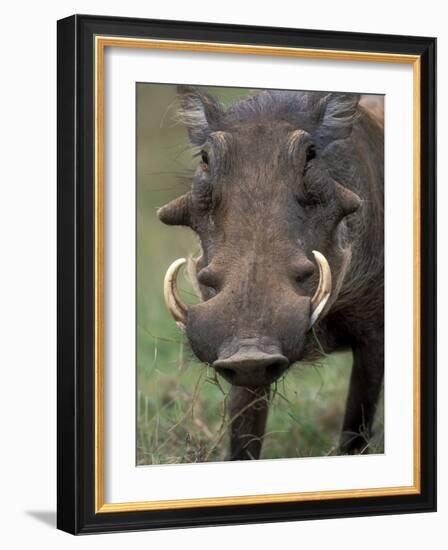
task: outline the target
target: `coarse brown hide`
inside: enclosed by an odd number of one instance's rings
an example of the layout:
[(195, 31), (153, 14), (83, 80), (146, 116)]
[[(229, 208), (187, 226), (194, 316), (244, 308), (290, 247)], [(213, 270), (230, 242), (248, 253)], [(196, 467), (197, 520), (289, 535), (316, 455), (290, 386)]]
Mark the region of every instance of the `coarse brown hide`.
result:
[[(233, 385), (231, 408), (246, 411), (232, 426), (231, 459), (258, 458), (262, 445), (249, 451), (237, 425), (242, 425), (256, 438), (262, 438), (268, 405), (260, 407), (260, 394), (267, 402), (270, 387), (292, 364), (316, 354), (316, 337), (327, 352), (351, 345), (355, 358), (341, 442), (341, 452), (360, 452), (372, 422), (383, 376), (383, 131), (379, 121), (359, 104), (360, 95), (345, 93), (266, 91), (245, 98), (226, 109), (214, 98), (191, 87), (179, 86), (180, 119), (187, 127), (192, 145), (197, 149), (199, 160), (190, 191), (159, 210), (159, 217), (165, 224), (189, 226), (199, 237), (202, 249), (195, 272), (202, 299), (201, 303), (187, 308), (181, 304), (178, 314), (194, 354), (203, 362), (212, 366)], [(313, 251), (318, 251), (329, 264), (332, 282), (330, 297), (311, 332), (312, 298), (321, 280)]]

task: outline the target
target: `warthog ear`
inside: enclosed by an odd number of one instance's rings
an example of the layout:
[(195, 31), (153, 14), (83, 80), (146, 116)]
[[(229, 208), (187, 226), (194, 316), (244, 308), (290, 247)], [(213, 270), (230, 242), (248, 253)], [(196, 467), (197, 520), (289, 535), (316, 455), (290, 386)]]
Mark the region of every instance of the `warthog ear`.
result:
[(219, 130), (219, 124), (224, 112), (222, 107), (216, 99), (209, 95), (200, 91), (196, 88), (184, 85), (178, 85), (177, 90), (180, 102), (180, 109), (178, 113), (179, 120), (184, 123), (188, 130), (190, 139), (193, 145), (200, 146), (205, 142), (208, 136), (212, 131)]
[(177, 198), (158, 209), (157, 213), (159, 220), (168, 225), (178, 225), (189, 226), (191, 222), (190, 215), (190, 200), (191, 202), (190, 192)]
[(339, 139), (344, 139), (350, 136), (354, 122), (358, 114), (358, 105), (360, 98), (360, 94), (340, 93), (330, 93), (321, 100), (321, 114), (320, 123), (318, 127), (318, 134), (324, 144)]
[(343, 216), (346, 216), (355, 212), (360, 207), (362, 202), (360, 198), (357, 194), (340, 184), (336, 182), (336, 194)]

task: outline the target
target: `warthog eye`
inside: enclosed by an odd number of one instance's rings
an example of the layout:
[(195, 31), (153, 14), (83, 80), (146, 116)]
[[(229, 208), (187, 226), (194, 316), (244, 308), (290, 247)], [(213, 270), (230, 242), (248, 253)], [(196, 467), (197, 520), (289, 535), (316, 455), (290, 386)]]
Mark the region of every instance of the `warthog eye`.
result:
[(201, 157), (201, 165), (204, 170), (208, 170), (209, 164), (209, 156), (207, 152), (205, 151), (201, 151), (200, 155)]
[(316, 152), (315, 147), (314, 145), (310, 145), (307, 150), (306, 155), (306, 164), (316, 157)]

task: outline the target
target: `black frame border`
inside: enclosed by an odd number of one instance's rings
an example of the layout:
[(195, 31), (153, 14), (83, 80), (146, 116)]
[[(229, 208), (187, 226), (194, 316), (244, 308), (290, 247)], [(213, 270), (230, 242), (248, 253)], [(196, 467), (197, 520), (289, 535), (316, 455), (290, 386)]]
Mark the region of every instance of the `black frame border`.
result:
[[(436, 38), (216, 24), (80, 15), (75, 15), (58, 21), (57, 67), (58, 71), (57, 100), (58, 258), (57, 268), (58, 290), (57, 456), (57, 528), (73, 534), (183, 527), (257, 523), (436, 511)], [(165, 510), (95, 513), (94, 342), (94, 199), (94, 41), (96, 35), (212, 42), (417, 55), (421, 61), (421, 393), (421, 494), (298, 502), (237, 505)]]

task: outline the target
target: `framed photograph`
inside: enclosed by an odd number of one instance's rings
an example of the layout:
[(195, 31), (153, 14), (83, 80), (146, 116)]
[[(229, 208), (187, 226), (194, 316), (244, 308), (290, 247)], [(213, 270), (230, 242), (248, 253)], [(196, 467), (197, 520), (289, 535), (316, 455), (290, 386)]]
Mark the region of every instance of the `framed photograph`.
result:
[(58, 528), (74, 534), (144, 529), (248, 523), (430, 511), (436, 509), (435, 276), (435, 39), (76, 15), (58, 22)]

